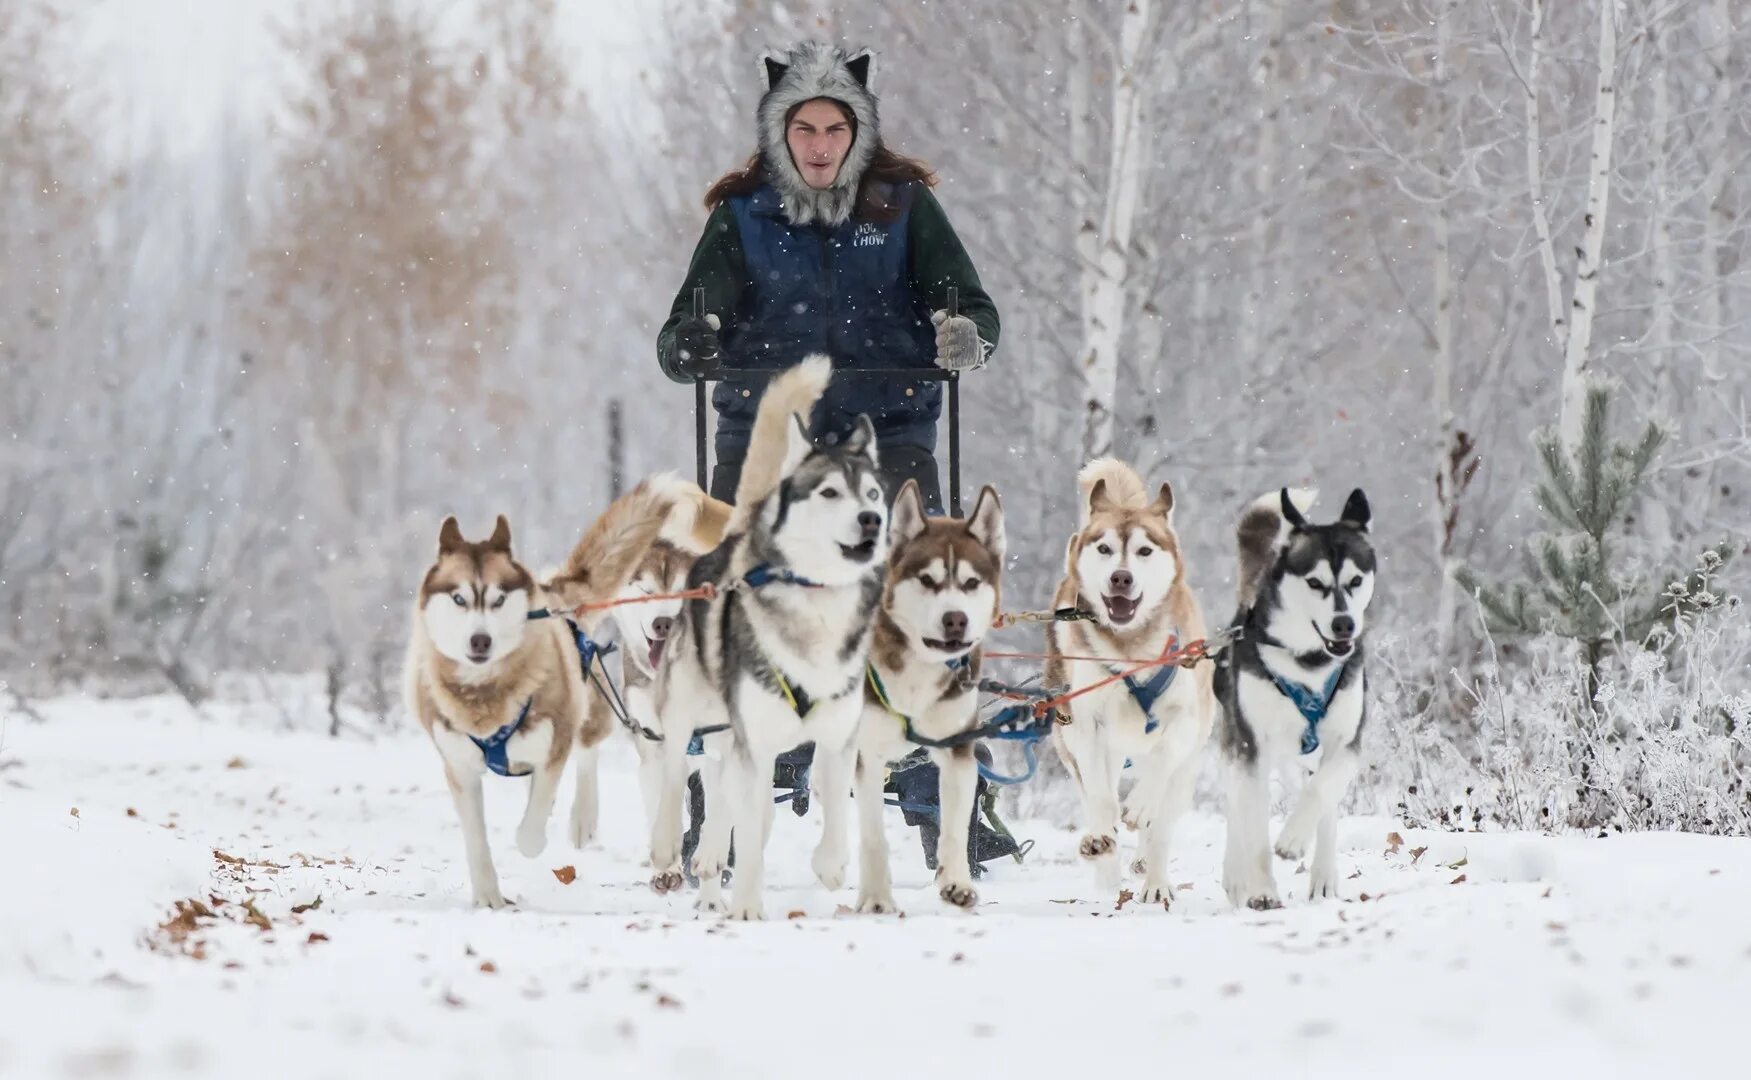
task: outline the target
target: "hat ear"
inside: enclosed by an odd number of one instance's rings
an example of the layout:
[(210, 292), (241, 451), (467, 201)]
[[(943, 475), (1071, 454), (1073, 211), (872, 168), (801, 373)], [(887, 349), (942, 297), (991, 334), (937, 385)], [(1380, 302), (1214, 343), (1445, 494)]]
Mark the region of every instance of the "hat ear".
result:
[(845, 63), (847, 69), (860, 86), (869, 89), (873, 74), (875, 57), (872, 50), (865, 48), (848, 58)]
[(767, 91), (773, 90), (777, 86), (789, 69), (789, 65), (780, 59), (779, 54), (768, 52), (762, 55), (761, 60), (767, 83)]

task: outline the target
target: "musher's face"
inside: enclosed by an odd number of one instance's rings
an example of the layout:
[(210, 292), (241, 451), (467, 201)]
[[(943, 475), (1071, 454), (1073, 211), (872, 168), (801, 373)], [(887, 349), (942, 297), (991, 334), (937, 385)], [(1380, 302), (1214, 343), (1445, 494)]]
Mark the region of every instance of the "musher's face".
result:
[(792, 159), (805, 182), (813, 189), (826, 189), (834, 183), (853, 141), (852, 125), (845, 111), (834, 102), (824, 98), (810, 100), (797, 109), (788, 126), (787, 140)]

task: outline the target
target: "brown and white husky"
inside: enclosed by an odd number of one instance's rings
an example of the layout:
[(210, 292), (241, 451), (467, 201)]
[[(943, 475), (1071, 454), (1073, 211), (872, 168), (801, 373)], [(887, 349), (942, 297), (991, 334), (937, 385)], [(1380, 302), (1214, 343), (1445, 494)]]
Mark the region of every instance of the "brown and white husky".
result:
[(461, 823), (475, 906), (498, 907), (505, 905), (486, 839), (481, 783), (484, 773), (531, 777), (529, 799), (517, 833), (518, 849), (531, 858), (542, 851), (558, 783), (574, 741), (583, 741), (589, 762), (587, 825), (594, 827), (594, 748), (608, 732), (592, 722), (575, 639), (563, 617), (540, 618), (541, 610), (561, 611), (610, 598), (622, 588), (640, 555), (663, 535), (689, 536), (700, 523), (706, 498), (694, 485), (666, 476), (647, 481), (614, 503), (583, 536), (560, 571), (541, 585), (513, 554), (509, 524), (501, 514), (489, 539), (473, 542), (465, 539), (454, 516), (442, 522), (435, 560), (426, 571), (418, 591), (404, 673), (405, 705), (437, 745)]
[[(969, 518), (927, 518), (917, 484), (909, 479), (896, 496), (890, 530), (892, 547), (873, 635), (858, 737), (854, 788), (860, 822), (860, 912), (895, 912), (884, 820), (884, 767), (913, 751), (907, 730), (929, 740), (945, 740), (977, 726), (982, 644), (1001, 606), (1000, 579), (1005, 540), (1001, 504), (993, 487), (983, 488)], [(968, 859), (968, 836), (978, 777), (973, 743), (931, 750), (928, 754), (939, 769), (941, 827), (937, 879), (943, 901), (968, 909), (977, 902)]]
[[(1087, 464), (1080, 473), (1081, 526), (1068, 545), (1067, 570), (1053, 601), (1056, 608), (1075, 607), (1092, 615), (1092, 619), (1049, 624), (1047, 684), (1086, 687), (1136, 665), (1122, 663), (1161, 655), (1170, 637), (1184, 643), (1206, 636), (1204, 617), (1187, 581), (1181, 548), (1172, 523), (1173, 494), (1167, 483), (1151, 498), (1138, 474), (1128, 465), (1109, 457)], [(1145, 878), (1138, 899), (1169, 904), (1173, 895), (1168, 873), (1169, 842), (1174, 824), (1190, 804), (1203, 746), (1211, 733), (1214, 711), (1211, 670), (1205, 665), (1193, 669), (1151, 668), (1074, 699), (1062, 707), (1068, 722), (1054, 728), (1054, 741), (1081, 793), (1084, 825), (1080, 854), (1095, 863), (1098, 888), (1116, 890), (1121, 876), (1116, 834), (1121, 817), (1120, 780), (1129, 759), (1135, 781), (1122, 806), (1122, 820), (1143, 832), (1140, 854)]]

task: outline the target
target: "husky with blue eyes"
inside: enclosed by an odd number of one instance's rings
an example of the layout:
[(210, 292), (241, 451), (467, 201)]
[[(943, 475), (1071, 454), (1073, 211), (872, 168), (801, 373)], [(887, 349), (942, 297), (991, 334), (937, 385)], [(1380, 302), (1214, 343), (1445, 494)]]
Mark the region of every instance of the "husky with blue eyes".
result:
[(694, 485), (667, 475), (645, 482), (614, 503), (580, 540), (561, 570), (541, 584), (512, 553), (510, 525), (502, 515), (486, 541), (467, 541), (453, 516), (442, 522), (435, 559), (419, 585), (404, 673), (404, 702), (438, 748), (462, 827), (474, 906), (496, 908), (506, 904), (488, 848), (481, 787), (484, 774), (530, 778), (529, 799), (516, 837), (520, 852), (532, 858), (542, 852), (558, 783), (575, 741), (580, 745), (580, 804), (588, 787), (585, 823), (574, 820), (574, 835), (594, 826), (594, 748), (608, 733), (608, 719), (591, 714), (593, 691), (584, 684), (578, 641), (562, 614), (578, 605), (605, 601), (624, 588), (638, 560), (653, 544), (664, 538), (709, 547), (721, 527), (710, 500)]
[(1338, 807), (1358, 769), (1365, 693), (1363, 637), (1375, 579), (1375, 555), (1369, 534), (1370, 508), (1362, 490), (1352, 491), (1337, 523), (1313, 526), (1303, 517), (1315, 499), (1312, 491), (1284, 489), (1261, 498), (1243, 513), (1238, 526), (1238, 624), (1243, 634), (1217, 666), (1215, 690), (1221, 713), (1219, 737), (1229, 774), (1224, 889), (1233, 904), (1260, 910), (1282, 906), (1274, 879), (1269, 828), (1270, 778), (1274, 769), (1308, 776), (1274, 846), (1276, 856), (1297, 861), (1312, 847), (1309, 881), (1311, 899), (1337, 898), (1336, 827)]

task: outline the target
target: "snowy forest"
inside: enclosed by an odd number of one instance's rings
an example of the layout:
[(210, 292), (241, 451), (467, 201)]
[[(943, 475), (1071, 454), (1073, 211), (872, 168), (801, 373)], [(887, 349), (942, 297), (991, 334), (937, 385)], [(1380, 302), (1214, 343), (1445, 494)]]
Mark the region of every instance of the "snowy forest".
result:
[(1751, 16), (1737, 0), (963, 0), (955, 4), (648, 1), (649, 49), (630, 78), (592, 79), (557, 0), (439, 5), (367, 0), (272, 6), (269, 103), (231, 109), (193, 146), (113, 134), (120, 103), (93, 89), (87, 3), (7, 0), (0, 8), (0, 672), (5, 706), (27, 716), (60, 694), (263, 700), (295, 727), (366, 733), (408, 726), (397, 697), (411, 598), (446, 513), (474, 534), (505, 512), (530, 565), (553, 566), (613, 494), (657, 469), (693, 474), (692, 392), (659, 373), (653, 344), (705, 218), (704, 189), (753, 150), (760, 50), (808, 36), (875, 48), (885, 140), (936, 168), (939, 196), (1003, 315), (1003, 338), (988, 368), (964, 380), (964, 483), (997, 485), (1010, 518), (1006, 600), (1045, 606), (1075, 524), (1078, 465), (1113, 452), (1173, 488), (1193, 586), (1216, 625), (1233, 609), (1234, 523), (1242, 505), (1282, 485), (1320, 486), (1325, 521), (1354, 486), (1368, 491), (1381, 564), (1364, 772), (1351, 802), (1433, 827), (1745, 830), (1751, 825), (1751, 620), (1743, 607), (1751, 498)]

